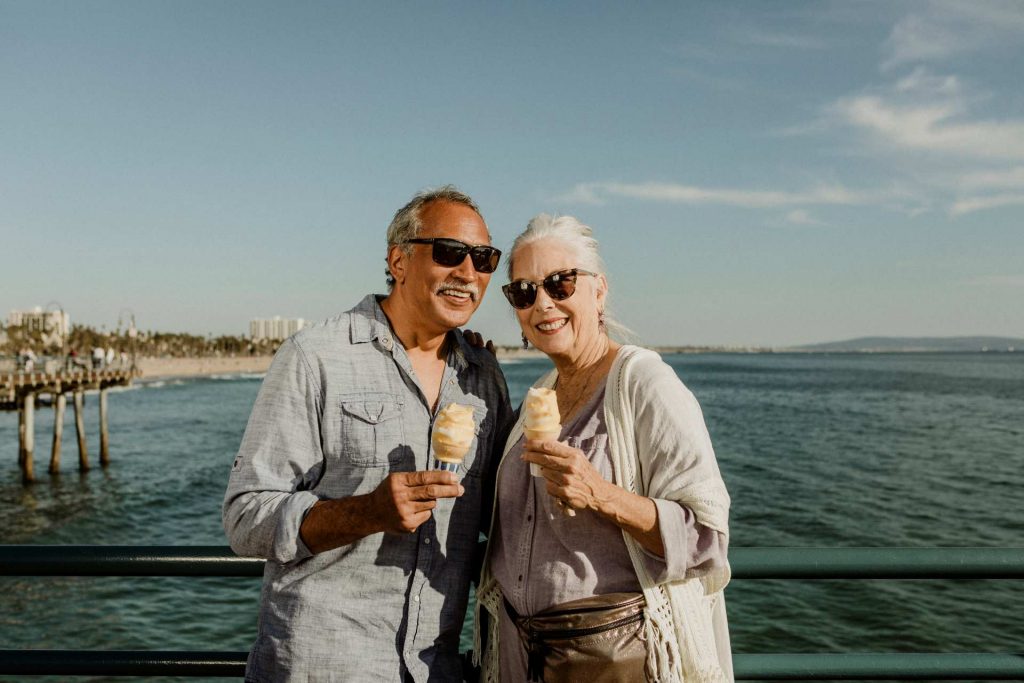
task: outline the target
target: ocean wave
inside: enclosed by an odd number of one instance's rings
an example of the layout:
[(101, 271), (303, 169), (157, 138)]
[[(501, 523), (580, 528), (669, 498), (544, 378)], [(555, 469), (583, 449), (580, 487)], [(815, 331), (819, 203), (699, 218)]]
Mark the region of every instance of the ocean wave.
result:
[(216, 374), (208, 376), (208, 379), (219, 381), (255, 380), (262, 380), (266, 374), (265, 372), (240, 372), (238, 373)]

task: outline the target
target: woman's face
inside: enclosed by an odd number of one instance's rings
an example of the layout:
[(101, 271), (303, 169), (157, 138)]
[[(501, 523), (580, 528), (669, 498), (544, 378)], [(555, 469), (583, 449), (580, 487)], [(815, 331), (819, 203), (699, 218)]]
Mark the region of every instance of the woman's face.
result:
[(557, 238), (546, 238), (526, 244), (514, 254), (512, 280), (525, 279), (538, 284), (536, 300), (530, 308), (514, 309), (524, 334), (534, 346), (548, 355), (573, 360), (597, 343), (603, 334), (599, 329), (599, 313), (603, 310), (607, 284), (602, 276), (578, 275), (574, 295), (561, 301), (553, 300), (539, 284), (549, 275), (556, 272), (582, 267), (571, 248)]

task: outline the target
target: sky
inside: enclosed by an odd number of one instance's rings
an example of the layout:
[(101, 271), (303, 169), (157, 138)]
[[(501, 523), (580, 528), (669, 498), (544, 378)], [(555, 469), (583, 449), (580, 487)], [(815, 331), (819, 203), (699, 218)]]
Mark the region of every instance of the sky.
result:
[[(865, 336), (1024, 335), (1024, 2), (1004, 2), (481, 3), (201, 2), (61, 2), (0, 0), (0, 313), (37, 306), (68, 311), (73, 322), (112, 328), (132, 314), (142, 330), (246, 335), (250, 318), (279, 316), (323, 319), (353, 307), (368, 291), (384, 292), (385, 229), (395, 211), (420, 189), (453, 182), (477, 200), (498, 247), (506, 250), (531, 217), (542, 212), (574, 215), (595, 230), (608, 268), (611, 308), (643, 343), (776, 347)], [(516, 343), (519, 328), (499, 289), (508, 278), (500, 271), (470, 325), (500, 343)]]

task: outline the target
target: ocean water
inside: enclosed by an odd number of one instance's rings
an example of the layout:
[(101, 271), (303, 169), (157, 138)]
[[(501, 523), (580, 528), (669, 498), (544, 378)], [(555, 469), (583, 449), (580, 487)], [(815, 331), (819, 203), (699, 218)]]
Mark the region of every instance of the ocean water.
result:
[[(762, 355), (697, 354), (665, 357), (700, 401), (733, 503), (731, 523), (733, 546), (1020, 546), (1024, 540), (1024, 354)], [(228, 472), (259, 385), (259, 377), (231, 376), (141, 384), (109, 395), (112, 466), (79, 475), (71, 414), (66, 419), (62, 474), (52, 478), (46, 471), (53, 414), (48, 408), (37, 411), (36, 484), (23, 486), (17, 466), (17, 415), (0, 413), (0, 544), (226, 544), (220, 524), (220, 506)], [(736, 581), (726, 591), (734, 652), (1017, 652), (1023, 639), (1024, 583), (1017, 581)], [(0, 578), (0, 648), (245, 650), (255, 637), (259, 579)], [(550, 366), (545, 360), (522, 360), (504, 364), (513, 400), (518, 402), (531, 382)], [(98, 462), (97, 399), (89, 395), (85, 412), (91, 460)]]

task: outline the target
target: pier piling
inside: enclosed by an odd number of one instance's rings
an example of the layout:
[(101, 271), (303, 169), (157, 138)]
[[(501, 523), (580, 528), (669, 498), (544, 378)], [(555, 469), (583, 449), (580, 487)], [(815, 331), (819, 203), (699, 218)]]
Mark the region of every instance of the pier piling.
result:
[(73, 396), (73, 400), (79, 456), (79, 467), (80, 471), (89, 471), (89, 465), (84, 422), (84, 391), (76, 391)]
[(23, 406), (23, 399), (19, 398), (17, 402), (18, 424), (18, 463), (19, 469), (23, 469), (25, 458), (25, 420)]
[(26, 483), (34, 481), (34, 434), (35, 410), (39, 396), (44, 394), (52, 398), (51, 404), (54, 410), (53, 440), (48, 470), (53, 475), (60, 473), (64, 420), (69, 398), (73, 403), (74, 417), (79, 453), (79, 471), (86, 472), (90, 467), (85, 427), (84, 400), (86, 391), (97, 391), (99, 397), (100, 463), (104, 468), (110, 464), (109, 401), (109, 387), (128, 386), (142, 374), (134, 367), (112, 367), (101, 369), (91, 369), (47, 361), (47, 372), (5, 371), (0, 369), (0, 412), (18, 412), (18, 464)]
[(23, 435), (23, 445), (22, 449), (23, 453), (22, 469), (23, 479), (26, 483), (34, 481), (34, 419), (36, 395), (32, 393), (28, 393), (23, 397), (22, 411), (24, 428)]
[(66, 406), (66, 396), (59, 391), (53, 395), (54, 421), (53, 439), (49, 469), (50, 474), (55, 474), (59, 473), (62, 443), (63, 425)]
[(100, 462), (102, 467), (107, 467), (110, 461), (109, 450), (108, 416), (107, 407), (107, 400), (108, 388), (100, 388), (99, 397), (100, 442)]

